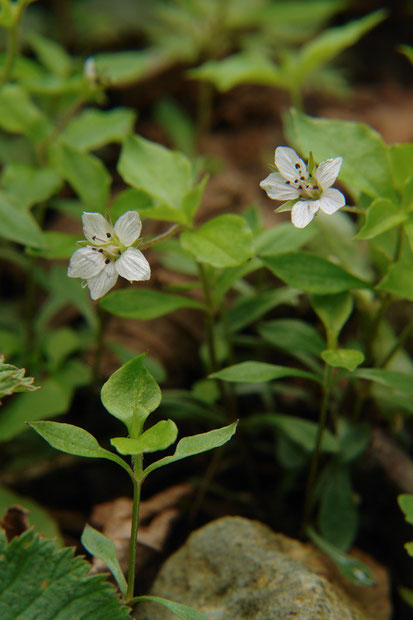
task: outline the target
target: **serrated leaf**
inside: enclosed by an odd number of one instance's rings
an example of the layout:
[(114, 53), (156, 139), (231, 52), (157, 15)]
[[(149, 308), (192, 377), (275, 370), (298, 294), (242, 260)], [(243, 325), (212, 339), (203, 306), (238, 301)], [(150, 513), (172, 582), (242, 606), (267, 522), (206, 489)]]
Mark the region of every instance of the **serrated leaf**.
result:
[[(309, 420), (287, 415), (268, 413), (270, 414), (256, 414), (252, 416), (247, 420), (246, 424), (249, 430), (254, 431), (255, 429), (260, 430), (264, 428), (275, 428), (279, 430), (293, 442), (301, 447), (307, 452), (312, 452), (315, 447), (319, 428), (318, 424)], [(321, 448), (322, 451), (330, 453), (337, 453), (339, 450), (339, 443), (336, 437), (327, 429), (323, 433)]]
[(236, 430), (238, 420), (230, 425), (204, 433), (183, 438), (178, 443), (174, 454), (159, 460), (148, 466), (144, 471), (144, 478), (153, 471), (159, 468), (187, 457), (202, 453), (221, 446), (231, 439)]
[(52, 163), (60, 175), (68, 182), (79, 197), (87, 209), (93, 212), (100, 212), (104, 213), (107, 207), (109, 198), (109, 190), (111, 182), (111, 178), (102, 161), (93, 155), (82, 151), (60, 141), (58, 144), (54, 144), (49, 150)]
[(134, 124), (136, 119), (136, 114), (132, 109), (119, 107), (114, 109), (105, 111), (96, 109), (88, 109), (83, 111), (70, 122), (62, 133), (61, 138), (69, 145), (82, 151), (86, 151), (95, 150), (109, 143), (116, 142), (120, 142), (128, 135), (132, 133)]
[(187, 308), (203, 309), (203, 305), (196, 300), (186, 297), (159, 292), (146, 289), (128, 289), (113, 291), (100, 300), (99, 305), (105, 310), (111, 314), (125, 318), (130, 318), (142, 320), (149, 320), (163, 316), (181, 308)]
[(331, 294), (343, 292), (356, 288), (370, 288), (369, 284), (346, 271), (339, 266), (319, 256), (303, 252), (291, 252), (273, 256), (266, 256), (261, 259), (268, 268), (278, 277), (292, 287), (314, 294)]
[(378, 290), (382, 290), (398, 297), (413, 301), (413, 259), (403, 259), (390, 265), (388, 272), (376, 287)]
[(134, 602), (145, 601), (151, 601), (159, 604), (165, 607), (181, 620), (208, 620), (208, 617), (202, 613), (196, 610), (185, 605), (164, 599), (156, 596), (148, 595), (142, 595), (133, 599)]
[(285, 119), (289, 136), (292, 143), (301, 153), (305, 154), (312, 150), (316, 161), (320, 162), (332, 157), (343, 156), (343, 162), (340, 172), (340, 177), (350, 188), (354, 188), (374, 198), (381, 197), (396, 201), (397, 197), (393, 188), (392, 176), (390, 164), (389, 149), (379, 134), (368, 126), (362, 123), (351, 121), (323, 119), (310, 117), (293, 109), (289, 116)]
[(110, 377), (103, 386), (101, 392), (101, 399), (103, 404), (108, 411), (123, 422), (127, 427), (131, 436), (135, 437), (139, 434), (143, 424), (148, 415), (158, 407), (161, 401), (161, 392), (159, 387), (144, 365), (145, 353), (129, 361), (114, 373)]
[(365, 360), (364, 355), (361, 351), (350, 349), (329, 349), (323, 351), (321, 354), (322, 359), (330, 366), (335, 367), (344, 368), (352, 372)]
[(113, 575), (123, 596), (125, 596), (127, 592), (127, 583), (119, 563), (114, 542), (110, 539), (94, 528), (87, 524), (86, 524), (81, 537), (81, 543), (91, 555), (100, 559), (106, 564)]
[(183, 249), (189, 252), (200, 262), (212, 265), (217, 268), (234, 267), (242, 264), (252, 257), (252, 234), (244, 218), (233, 214), (224, 214), (210, 220), (194, 231), (184, 231), (179, 238)]
[(135, 135), (126, 139), (123, 146), (118, 166), (119, 173), (126, 182), (133, 187), (146, 192), (159, 203), (168, 207), (170, 214), (170, 219), (182, 224), (191, 225), (193, 221), (183, 209), (183, 202), (184, 198), (192, 188), (193, 177), (191, 164), (188, 158), (180, 152), (172, 151), (161, 145)]
[(82, 620), (94, 616), (102, 620), (122, 620), (128, 618), (130, 610), (121, 603), (113, 587), (101, 576), (89, 576), (90, 564), (80, 557), (74, 557), (74, 548), (67, 548), (56, 550), (54, 541), (40, 539), (31, 529), (7, 544), (4, 533), (0, 530), (0, 617), (4, 620), (14, 620), (18, 618), (39, 618), (43, 620), (70, 619)]
[(379, 198), (374, 200), (366, 212), (366, 216), (365, 221), (360, 231), (355, 237), (355, 239), (366, 240), (371, 239), (401, 224), (406, 218), (406, 214), (400, 211), (400, 210), (391, 200)]
[(286, 377), (301, 377), (319, 382), (319, 378), (312, 373), (298, 369), (282, 366), (260, 362), (250, 361), (246, 361), (220, 370), (211, 374), (209, 377), (231, 382), (254, 383), (260, 383)]
[(118, 452), (124, 455), (134, 455), (141, 454), (145, 452), (153, 452), (163, 450), (167, 448), (175, 442), (178, 434), (178, 429), (175, 423), (171, 420), (162, 420), (148, 429), (137, 438), (127, 438), (121, 437), (111, 439), (111, 444), (116, 448)]
[(25, 377), (25, 368), (19, 368), (11, 364), (5, 363), (3, 355), (0, 355), (0, 398), (18, 392), (34, 391), (40, 388), (37, 386), (33, 385), (34, 377)]

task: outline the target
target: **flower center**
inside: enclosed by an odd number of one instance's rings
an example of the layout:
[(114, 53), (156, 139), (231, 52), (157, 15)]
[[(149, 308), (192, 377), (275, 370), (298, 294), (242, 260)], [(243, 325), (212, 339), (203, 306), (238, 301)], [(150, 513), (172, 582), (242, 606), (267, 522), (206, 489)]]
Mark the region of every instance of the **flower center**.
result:
[(109, 262), (117, 260), (121, 256), (122, 252), (126, 249), (125, 247), (116, 236), (110, 233), (106, 233), (107, 240), (98, 238), (97, 236), (93, 236), (91, 240), (99, 242), (99, 246), (92, 246), (92, 250), (100, 253), (104, 255), (106, 264), (109, 264)]
[(319, 185), (316, 179), (309, 175), (306, 166), (303, 170), (301, 164), (296, 162), (295, 166), (296, 172), (296, 176), (293, 181), (287, 180), (286, 184), (297, 190), (301, 198), (308, 200), (315, 200), (319, 199), (322, 193), (322, 189)]

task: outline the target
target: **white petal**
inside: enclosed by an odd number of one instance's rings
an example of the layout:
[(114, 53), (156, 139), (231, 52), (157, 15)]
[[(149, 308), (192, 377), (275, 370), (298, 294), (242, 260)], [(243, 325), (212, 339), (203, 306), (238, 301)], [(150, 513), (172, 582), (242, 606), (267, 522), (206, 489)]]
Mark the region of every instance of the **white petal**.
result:
[(114, 262), (110, 261), (102, 270), (99, 274), (92, 278), (87, 278), (87, 284), (89, 288), (91, 298), (94, 300), (98, 299), (106, 294), (116, 283), (118, 275)]
[(83, 229), (85, 237), (92, 243), (96, 245), (100, 245), (107, 242), (113, 234), (113, 228), (109, 222), (99, 213), (93, 213), (83, 212), (82, 219)]
[(298, 228), (303, 228), (309, 224), (312, 220), (319, 207), (317, 203), (320, 201), (298, 201), (292, 208), (291, 216), (291, 220), (294, 226)]
[(264, 180), (260, 182), (260, 187), (265, 190), (268, 196), (273, 199), (282, 200), (297, 198), (299, 197), (299, 192), (295, 188), (288, 184), (281, 174), (273, 172), (268, 175)]
[(124, 246), (131, 246), (139, 237), (142, 226), (139, 213), (135, 211), (129, 211), (119, 217), (114, 226), (114, 230), (119, 239)]
[(308, 174), (306, 166), (304, 162), (291, 147), (278, 147), (275, 151), (275, 163), (279, 171), (284, 178), (292, 182), (298, 181), (302, 175), (306, 179), (308, 178)]
[(117, 271), (119, 275), (130, 281), (138, 281), (150, 279), (151, 271), (149, 263), (141, 252), (135, 248), (130, 247), (122, 253), (121, 257), (115, 261)]
[(345, 205), (345, 197), (338, 189), (330, 188), (324, 191), (320, 199), (318, 200), (320, 209), (327, 214), (332, 214)]
[(315, 171), (314, 174), (320, 186), (324, 189), (329, 188), (335, 181), (339, 173), (342, 164), (343, 158), (341, 157), (335, 157), (337, 158), (332, 158), (325, 161), (320, 164)]
[(88, 246), (79, 249), (75, 251), (70, 260), (67, 275), (74, 278), (89, 278), (97, 275), (103, 268), (105, 264), (105, 259), (102, 253)]

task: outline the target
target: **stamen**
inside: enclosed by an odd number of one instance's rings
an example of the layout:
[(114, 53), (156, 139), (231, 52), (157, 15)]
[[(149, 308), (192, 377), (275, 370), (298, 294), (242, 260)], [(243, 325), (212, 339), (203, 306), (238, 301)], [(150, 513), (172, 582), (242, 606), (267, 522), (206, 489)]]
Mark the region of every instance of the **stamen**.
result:
[[(103, 253), (104, 252), (102, 248), (101, 247), (98, 251), (101, 253)], [(96, 249), (95, 247), (94, 249)]]
[(290, 181), (288, 179), (285, 183), (285, 184), (290, 185)]
[(318, 185), (314, 185), (313, 188), (315, 190), (319, 190), (319, 186)]
[(92, 247), (92, 250), (95, 251), (98, 249), (96, 247)]
[(299, 178), (304, 181), (306, 179), (304, 178), (306, 177), (302, 176)]
[(111, 233), (107, 232), (106, 235), (107, 238), (110, 238), (111, 237)]
[(94, 235), (93, 237), (92, 235), (92, 240), (95, 241), (96, 239), (96, 235)]
[(110, 259), (106, 259), (105, 262), (105, 264), (109, 264), (110, 263)]
[(300, 169), (300, 164), (298, 163), (296, 163), (295, 166), (296, 169)]
[(297, 187), (301, 190), (303, 190), (304, 189), (302, 185), (300, 185)]

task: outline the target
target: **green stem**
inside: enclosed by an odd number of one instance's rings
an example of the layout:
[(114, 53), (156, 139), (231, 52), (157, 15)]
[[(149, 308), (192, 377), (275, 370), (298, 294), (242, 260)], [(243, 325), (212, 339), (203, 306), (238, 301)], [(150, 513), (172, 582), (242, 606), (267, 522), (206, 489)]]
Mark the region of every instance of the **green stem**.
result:
[(318, 425), (318, 430), (315, 447), (311, 458), (310, 469), (307, 482), (304, 509), (304, 515), (302, 527), (302, 531), (304, 532), (310, 521), (313, 499), (315, 485), (321, 452), (321, 448), (323, 436), (327, 423), (328, 408), (331, 389), (331, 367), (326, 365), (324, 371), (323, 392)]
[(134, 471), (135, 475), (133, 482), (133, 506), (130, 541), (129, 552), (128, 577), (128, 587), (125, 601), (128, 602), (133, 598), (134, 594), (136, 563), (136, 554), (138, 533), (140, 502), (142, 479), (142, 455), (133, 456)]
[(19, 48), (18, 39), (21, 20), (24, 10), (27, 4), (23, 2), (16, 6), (16, 11), (13, 23), (9, 30), (8, 37), (6, 61), (3, 71), (0, 77), (0, 86), (1, 86), (10, 80), (15, 60), (18, 54)]
[(379, 367), (384, 368), (391, 360), (395, 355), (404, 345), (407, 339), (413, 330), (413, 321), (404, 328), (398, 337), (396, 342), (392, 348), (387, 354), (384, 359), (380, 362)]
[(139, 250), (145, 250), (155, 245), (160, 242), (164, 241), (164, 240), (173, 236), (178, 233), (182, 229), (181, 225), (175, 224), (169, 228), (166, 232), (160, 234), (149, 241), (139, 245)]
[(300, 91), (299, 87), (294, 86), (290, 88), (289, 92), (292, 106), (298, 110), (299, 111), (303, 111), (304, 107), (303, 104), (303, 100)]

